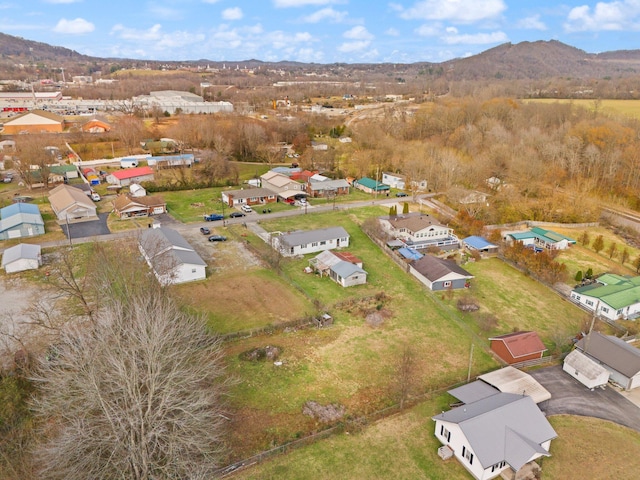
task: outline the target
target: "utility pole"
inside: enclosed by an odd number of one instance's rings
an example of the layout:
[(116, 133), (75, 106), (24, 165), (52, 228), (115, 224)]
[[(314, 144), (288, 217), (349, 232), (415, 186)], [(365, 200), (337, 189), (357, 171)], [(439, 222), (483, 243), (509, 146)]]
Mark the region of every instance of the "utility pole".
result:
[(473, 354), (474, 349), (474, 345), (472, 342), (470, 353), (469, 364), (468, 369), (467, 382), (471, 381), (470, 380), (472, 364)]

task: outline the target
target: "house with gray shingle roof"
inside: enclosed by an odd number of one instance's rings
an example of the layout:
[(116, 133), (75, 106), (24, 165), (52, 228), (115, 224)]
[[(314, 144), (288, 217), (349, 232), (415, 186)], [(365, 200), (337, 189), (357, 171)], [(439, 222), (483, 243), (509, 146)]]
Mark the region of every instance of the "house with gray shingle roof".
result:
[(634, 347), (623, 340), (614, 336), (606, 335), (593, 331), (588, 335), (581, 339), (576, 345), (576, 349), (582, 353), (587, 357), (605, 368), (609, 371), (609, 379), (618, 384), (627, 391), (640, 386), (640, 349)]
[(297, 231), (289, 233), (271, 234), (271, 238), (272, 246), (284, 256), (293, 256), (319, 252), (336, 248), (343, 248), (349, 246), (350, 236), (343, 227), (329, 227), (329, 228), (307, 231)]
[(589, 311), (612, 320), (623, 319), (634, 319), (640, 316), (640, 277), (631, 277), (614, 274), (605, 274), (598, 277), (595, 283), (576, 288), (570, 293), (570, 299)]
[(139, 242), (139, 248), (145, 259), (162, 285), (176, 284), (206, 279), (206, 262), (197, 254), (193, 248), (177, 231), (164, 227), (144, 229)]
[(382, 227), (394, 238), (401, 241), (403, 245), (416, 250), (422, 250), (431, 247), (436, 247), (443, 250), (456, 249), (460, 247), (460, 242), (457, 236), (453, 233), (453, 229), (440, 223), (436, 218), (430, 215), (418, 212), (411, 212), (411, 213), (379, 217), (379, 221)]
[(409, 272), (416, 277), (419, 281), (427, 286), (430, 290), (435, 291), (464, 288), (468, 286), (469, 282), (474, 276), (452, 261), (443, 259), (429, 255), (425, 255), (419, 259), (412, 261), (409, 265)]
[(496, 393), (432, 417), (435, 422), (435, 436), (456, 458), (477, 480), (485, 480), (497, 477), (507, 469), (517, 473), (526, 465), (541, 457), (550, 456), (549, 450), (551, 442), (558, 435), (530, 396), (507, 393)]

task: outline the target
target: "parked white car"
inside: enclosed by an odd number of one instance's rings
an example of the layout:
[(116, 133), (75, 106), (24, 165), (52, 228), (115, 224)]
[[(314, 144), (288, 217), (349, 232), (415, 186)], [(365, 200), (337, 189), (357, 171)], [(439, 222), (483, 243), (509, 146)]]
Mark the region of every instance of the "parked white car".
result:
[(244, 204), (241, 206), (241, 210), (246, 213), (252, 213), (253, 211), (251, 207), (248, 205)]

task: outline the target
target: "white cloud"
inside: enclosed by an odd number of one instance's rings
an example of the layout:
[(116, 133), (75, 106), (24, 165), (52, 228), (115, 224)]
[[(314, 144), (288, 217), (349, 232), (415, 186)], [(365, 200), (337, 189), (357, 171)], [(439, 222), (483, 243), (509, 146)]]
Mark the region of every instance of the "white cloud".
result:
[(441, 37), (442, 42), (449, 45), (459, 45), (464, 44), (477, 45), (481, 45), (507, 42), (508, 38), (506, 34), (500, 31), (491, 33), (463, 34), (458, 34), (457, 29), (447, 29), (448, 35)]
[(427, 36), (427, 37), (439, 35), (442, 30), (440, 24), (423, 24), (415, 30), (415, 33), (421, 36)]
[(273, 3), (276, 8), (280, 8), (299, 7), (311, 5), (317, 6), (320, 5), (325, 5), (339, 3), (341, 3), (335, 0), (273, 0)]
[(53, 31), (57, 33), (78, 35), (76, 34), (84, 34), (92, 32), (95, 30), (95, 25), (88, 21), (81, 18), (77, 18), (72, 20), (68, 20), (63, 18), (64, 19), (60, 19), (54, 28)]
[(400, 34), (400, 32), (395, 28), (391, 27), (384, 32), (386, 34), (384, 35), (395, 36), (399, 36)]
[(540, 20), (540, 16), (541, 15), (537, 14), (532, 16), (524, 18), (517, 22), (516, 26), (520, 29), (535, 30), (546, 30), (547, 26)]
[(301, 18), (302, 22), (309, 23), (318, 23), (325, 20), (330, 21), (335, 23), (339, 23), (345, 20), (348, 16), (348, 12), (344, 11), (341, 12), (337, 11), (330, 7), (328, 7), (317, 11), (309, 15)]
[(204, 2), (202, 3), (210, 4), (214, 4), (219, 2), (221, 0), (201, 0)]
[(364, 50), (369, 46), (371, 42), (367, 40), (359, 40), (361, 41), (346, 42), (337, 47), (337, 50), (343, 53), (349, 53)]
[(241, 8), (237, 7), (232, 7), (234, 8), (228, 8), (222, 11), (222, 18), (226, 20), (239, 20), (243, 18), (243, 13)]
[(500, 16), (507, 8), (504, 0), (420, 0), (411, 7), (406, 9), (398, 5), (393, 5), (394, 9), (399, 11), (401, 18), (409, 20), (420, 19), (429, 20), (448, 21), (456, 23), (472, 23), (478, 21), (496, 18)]
[(182, 11), (171, 8), (158, 5), (149, 5), (148, 8), (150, 13), (157, 17), (164, 19), (176, 20), (177, 19), (182, 19), (183, 15)]
[(638, 19), (640, 16), (640, 2), (637, 0), (622, 0), (624, 1), (604, 2), (598, 2), (593, 9), (588, 5), (578, 6), (571, 9), (563, 26), (566, 32), (617, 30), (629, 29), (634, 31), (638, 31)]
[(125, 27), (121, 24), (117, 24), (112, 28), (111, 33), (116, 35), (120, 38), (126, 40), (136, 40), (140, 42), (149, 41), (157, 41), (162, 37), (161, 28), (162, 28), (160, 24), (156, 24), (146, 30), (142, 30)]
[(83, 0), (43, 0), (46, 2), (44, 3), (57, 4), (64, 4), (79, 3)]
[(343, 33), (343, 35), (345, 38), (357, 40), (372, 40), (374, 37), (364, 26), (358, 25)]

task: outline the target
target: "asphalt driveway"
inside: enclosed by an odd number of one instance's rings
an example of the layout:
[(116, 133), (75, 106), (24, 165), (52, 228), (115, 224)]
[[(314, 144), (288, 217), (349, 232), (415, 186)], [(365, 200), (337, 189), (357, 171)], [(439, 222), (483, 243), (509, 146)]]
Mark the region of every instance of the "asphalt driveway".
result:
[[(84, 222), (72, 223), (68, 225), (64, 223), (60, 225), (68, 239), (70, 234), (70, 239), (89, 238), (109, 234), (110, 231), (107, 225), (107, 220), (109, 213), (102, 213), (98, 215), (98, 220)], [(67, 233), (67, 226), (69, 231)]]
[(551, 399), (538, 405), (546, 415), (566, 414), (593, 417), (611, 421), (626, 426), (640, 432), (640, 408), (623, 396), (612, 387), (608, 386), (603, 389), (597, 388), (592, 391), (563, 371), (561, 366), (553, 366), (529, 372), (535, 379), (551, 393)]

